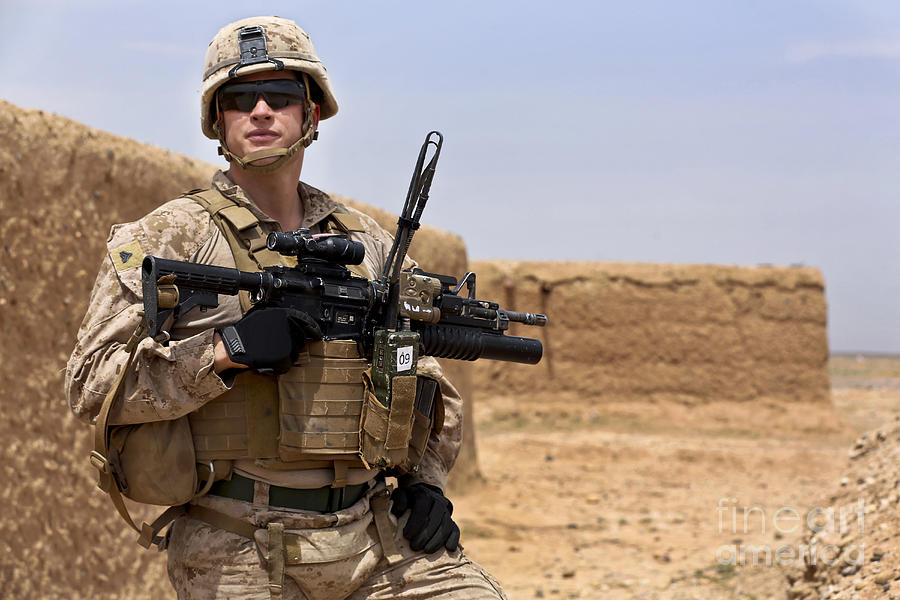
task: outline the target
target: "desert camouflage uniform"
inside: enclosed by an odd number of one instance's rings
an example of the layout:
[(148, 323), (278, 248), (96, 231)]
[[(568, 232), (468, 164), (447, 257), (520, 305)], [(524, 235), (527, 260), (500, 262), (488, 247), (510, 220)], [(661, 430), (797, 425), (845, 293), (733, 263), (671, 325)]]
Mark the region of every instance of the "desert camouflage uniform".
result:
[[(271, 508), (267, 503), (267, 484), (311, 489), (331, 484), (332, 470), (270, 471), (247, 459), (235, 461), (234, 471), (257, 480), (254, 503), (207, 495), (192, 501), (265, 528), (269, 522), (283, 522), (286, 530), (299, 535), (303, 563), (287, 565), (284, 591), (287, 598), (504, 598), (500, 585), (459, 551), (442, 550), (428, 556), (412, 551), (397, 530), (394, 538), (404, 560), (388, 564), (372, 524), (371, 497), (384, 491), (384, 483), (375, 480), (375, 471), (351, 469), (346, 480), (352, 485), (371, 481), (373, 487), (358, 503), (334, 514)], [(101, 266), (66, 374), (66, 390), (72, 411), (82, 419), (93, 421), (107, 393), (128, 355), (123, 348), (142, 317), (140, 264), (144, 255), (236, 268), (230, 247), (206, 210), (192, 199), (180, 198), (166, 203), (137, 222), (113, 226), (108, 242), (108, 255)], [(118, 405), (109, 424), (125, 424), (174, 419), (193, 412), (229, 388), (214, 370), (213, 331), (242, 318), (238, 297), (220, 296), (218, 308), (187, 313), (173, 326), (167, 346), (147, 337), (140, 342), (130, 373), (124, 380)], [(180, 517), (169, 530), (169, 574), (180, 598), (210, 598), (217, 597), (266, 598), (271, 594), (265, 565), (266, 539), (253, 541), (188, 517)], [(461, 443), (462, 401), (452, 384), (441, 377), (445, 414), (441, 435), (430, 439), (419, 469), (410, 479), (444, 488)], [(300, 182), (298, 189), (304, 206), (303, 226), (318, 234), (324, 221), (331, 213), (352, 212), (360, 216), (366, 231), (349, 234), (366, 247), (365, 265), (371, 273), (380, 273), (392, 239), (374, 220), (335, 201), (321, 191)], [(280, 230), (280, 225), (262, 212), (221, 170), (213, 177), (212, 186), (253, 212), (266, 232)], [(436, 360), (424, 358), (422, 368), (439, 372)]]

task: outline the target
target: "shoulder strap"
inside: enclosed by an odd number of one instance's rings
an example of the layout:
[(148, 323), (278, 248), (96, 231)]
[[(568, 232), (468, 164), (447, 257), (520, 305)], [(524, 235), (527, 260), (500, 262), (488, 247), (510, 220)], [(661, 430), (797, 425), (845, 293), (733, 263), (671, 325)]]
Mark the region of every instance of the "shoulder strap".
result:
[(358, 232), (365, 232), (366, 230), (365, 226), (362, 220), (358, 215), (350, 213), (335, 213), (337, 212), (329, 214), (329, 222), (326, 226), (333, 224), (343, 233)]
[[(258, 271), (267, 267), (280, 265), (291, 266), (291, 258), (269, 250), (266, 246), (266, 234), (257, 217), (246, 207), (239, 204), (214, 188), (199, 191), (193, 190), (183, 195), (199, 203), (210, 215), (229, 245), (237, 268), (242, 271)], [(248, 293), (241, 290), (239, 297), (243, 311), (247, 311), (252, 307)]]

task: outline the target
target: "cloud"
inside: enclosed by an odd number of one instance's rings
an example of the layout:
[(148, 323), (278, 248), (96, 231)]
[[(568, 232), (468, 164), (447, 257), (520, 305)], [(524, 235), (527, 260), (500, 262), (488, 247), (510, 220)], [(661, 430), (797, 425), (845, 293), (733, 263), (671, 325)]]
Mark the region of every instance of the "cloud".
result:
[(841, 42), (809, 42), (791, 45), (786, 49), (784, 57), (788, 63), (799, 64), (829, 58), (850, 58), (900, 60), (900, 40), (862, 40), (864, 41)]

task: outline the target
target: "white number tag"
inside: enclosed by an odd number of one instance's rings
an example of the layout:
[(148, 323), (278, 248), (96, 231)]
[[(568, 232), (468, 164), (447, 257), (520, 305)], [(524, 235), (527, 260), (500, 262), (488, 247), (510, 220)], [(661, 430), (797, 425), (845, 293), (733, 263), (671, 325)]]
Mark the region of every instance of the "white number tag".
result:
[(413, 358), (413, 346), (408, 346), (406, 347), (398, 348), (397, 353), (397, 363), (396, 368), (397, 372), (407, 371), (411, 369)]

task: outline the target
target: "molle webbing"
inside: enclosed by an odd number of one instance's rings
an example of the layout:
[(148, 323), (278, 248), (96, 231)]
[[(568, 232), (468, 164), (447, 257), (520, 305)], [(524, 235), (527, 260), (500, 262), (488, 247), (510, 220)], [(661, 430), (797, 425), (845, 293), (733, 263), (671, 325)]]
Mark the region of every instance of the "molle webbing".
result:
[(354, 454), (359, 450), (359, 425), (364, 395), (362, 374), (368, 367), (368, 361), (359, 355), (357, 343), (350, 341), (308, 343), (309, 362), (278, 377), (281, 424), (280, 459), (295, 460), (339, 453)]
[(296, 367), (277, 378), (248, 371), (238, 375), (231, 389), (189, 415), (197, 461), (251, 458), (270, 470), (327, 468), (334, 469), (336, 485), (346, 480), (346, 467), (363, 467), (358, 458), (360, 412), (362, 408), (364, 391), (361, 374), (369, 364), (359, 355), (356, 343), (351, 341), (310, 342)]
[(189, 416), (197, 460), (253, 458), (276, 458), (278, 454), (278, 437), (279, 431), (277, 386), (274, 378), (249, 371), (238, 374), (231, 389), (193, 412)]

